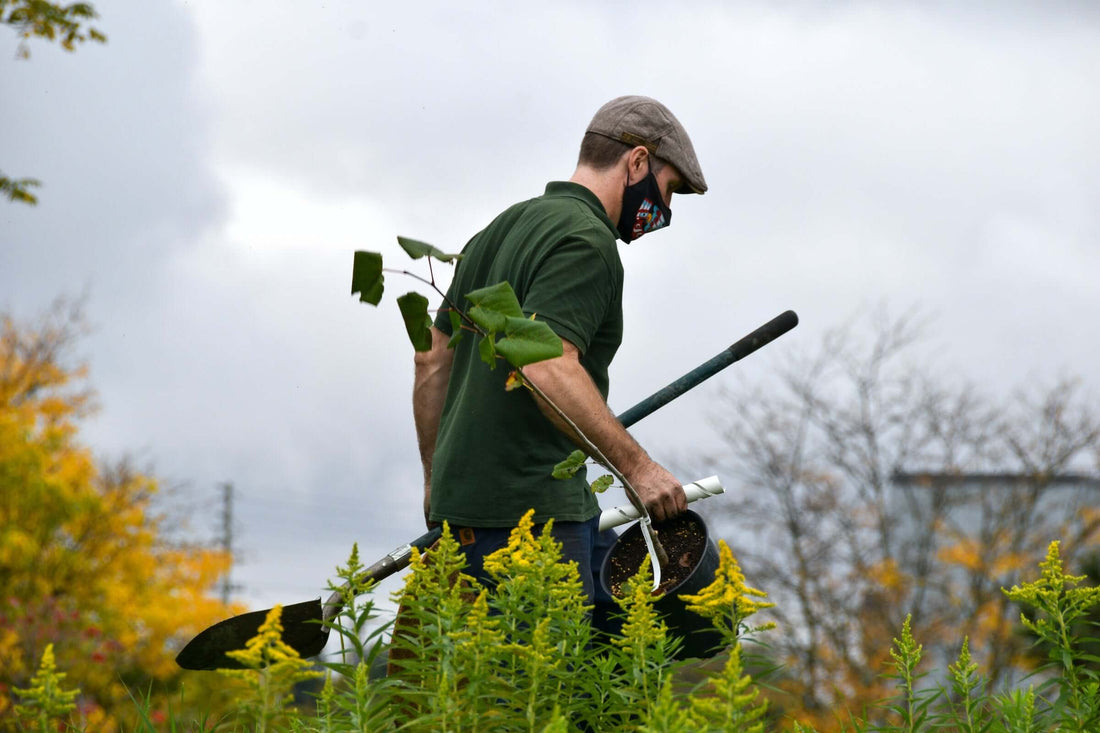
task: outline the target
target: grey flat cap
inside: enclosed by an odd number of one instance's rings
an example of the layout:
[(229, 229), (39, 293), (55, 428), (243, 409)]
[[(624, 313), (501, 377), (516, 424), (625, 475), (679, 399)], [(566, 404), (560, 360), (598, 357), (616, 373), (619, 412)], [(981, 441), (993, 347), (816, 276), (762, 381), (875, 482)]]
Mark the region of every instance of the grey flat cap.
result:
[(685, 180), (678, 193), (704, 193), (708, 188), (690, 139), (685, 129), (669, 109), (656, 100), (645, 96), (623, 96), (612, 100), (598, 110), (587, 128), (587, 132), (592, 132), (634, 146), (643, 145), (653, 154), (673, 165), (683, 174)]

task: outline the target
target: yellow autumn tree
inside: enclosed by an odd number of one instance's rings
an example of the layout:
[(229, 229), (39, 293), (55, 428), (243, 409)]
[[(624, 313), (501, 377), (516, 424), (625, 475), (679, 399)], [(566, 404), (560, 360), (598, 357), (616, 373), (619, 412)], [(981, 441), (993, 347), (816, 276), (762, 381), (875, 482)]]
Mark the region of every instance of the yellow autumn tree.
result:
[(0, 729), (15, 729), (16, 689), (28, 687), (45, 649), (52, 644), (58, 669), (67, 675), (67, 684), (80, 689), (74, 719), (81, 728), (107, 731), (128, 728), (138, 711), (131, 694), (155, 716), (171, 702), (174, 713), (187, 704), (188, 694), (208, 698), (207, 681), (197, 678), (180, 692), (182, 676), (173, 659), (175, 651), (200, 629), (236, 611), (217, 600), (211, 590), (230, 564), (229, 556), (203, 547), (168, 543), (160, 536), (162, 519), (154, 511), (157, 480), (132, 469), (125, 461), (104, 466), (78, 438), (79, 420), (91, 411), (93, 396), (86, 384), (86, 368), (71, 362), (73, 348), (83, 329), (79, 309), (59, 304), (32, 326), (22, 326), (6, 314), (0, 317)]

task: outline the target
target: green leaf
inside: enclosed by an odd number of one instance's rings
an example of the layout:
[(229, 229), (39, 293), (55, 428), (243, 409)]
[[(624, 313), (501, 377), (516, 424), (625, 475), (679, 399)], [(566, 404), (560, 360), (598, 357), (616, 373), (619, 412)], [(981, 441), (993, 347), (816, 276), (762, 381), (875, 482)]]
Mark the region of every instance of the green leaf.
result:
[(432, 335), (431, 331), (432, 321), (427, 312), (428, 306), (428, 299), (417, 292), (411, 291), (397, 299), (407, 332), (415, 350), (420, 352), (432, 350)]
[(399, 244), (412, 259), (419, 259), (423, 257), (428, 256), (443, 262), (452, 262), (460, 258), (462, 254), (449, 254), (445, 253), (431, 245), (420, 241), (400, 236), (397, 239)]
[(510, 284), (506, 282), (502, 282), (495, 285), (479, 289), (467, 294), (466, 298), (473, 304), (467, 315), (479, 326), (490, 334), (505, 330), (506, 318), (513, 317), (522, 319), (524, 315), (517, 298)]
[(363, 251), (356, 251), (354, 255), (351, 293), (360, 295), (360, 301), (378, 305), (384, 290), (384, 278), (382, 270), (382, 257), (378, 253)]
[(554, 467), (552, 473), (552, 477), (556, 479), (568, 479), (573, 477), (585, 464), (587, 457), (583, 451), (579, 450), (575, 450), (565, 459)]
[(594, 493), (602, 493), (608, 489), (613, 484), (614, 478), (612, 475), (606, 474), (601, 476), (591, 483), (591, 488)]
[(456, 310), (452, 309), (449, 313), (450, 322), (452, 330), (452, 334), (448, 344), (449, 349), (455, 348), (463, 337), (462, 321), (461, 317)]
[(563, 354), (563, 346), (561, 338), (544, 322), (524, 318), (506, 317), (505, 322), (505, 337), (496, 342), (496, 351), (512, 365), (518, 368), (537, 362), (558, 357)]
[(496, 352), (492, 337), (484, 336), (479, 343), (479, 351), (482, 360), (490, 366), (490, 368), (495, 368), (496, 364)]

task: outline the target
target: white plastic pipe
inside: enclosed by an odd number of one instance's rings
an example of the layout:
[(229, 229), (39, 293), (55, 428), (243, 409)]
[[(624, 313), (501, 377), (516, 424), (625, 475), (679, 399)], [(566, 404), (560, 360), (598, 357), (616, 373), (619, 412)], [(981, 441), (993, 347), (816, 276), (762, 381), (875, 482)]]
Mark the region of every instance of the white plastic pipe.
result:
[[(708, 497), (724, 493), (724, 489), (717, 476), (712, 476), (684, 485), (685, 494), (689, 503)], [(631, 504), (606, 509), (601, 513), (599, 529), (603, 530), (622, 525), (638, 519), (640, 515)]]

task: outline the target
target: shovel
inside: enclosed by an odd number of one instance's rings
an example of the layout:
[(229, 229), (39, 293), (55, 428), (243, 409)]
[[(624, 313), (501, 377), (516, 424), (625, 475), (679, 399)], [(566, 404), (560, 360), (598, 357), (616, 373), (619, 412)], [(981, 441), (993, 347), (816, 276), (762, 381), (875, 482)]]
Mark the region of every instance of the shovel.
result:
[[(799, 323), (794, 311), (786, 311), (733, 344), (723, 351), (620, 415), (618, 419), (627, 428), (725, 368), (748, 355), (792, 329)], [(243, 649), (265, 621), (270, 608), (238, 615), (222, 621), (200, 632), (177, 655), (176, 662), (184, 670), (240, 669), (243, 665), (226, 654), (230, 651)], [(343, 606), (342, 589), (333, 593), (323, 605), (319, 599), (282, 606), (283, 641), (304, 659), (319, 654), (327, 643), (330, 629), (326, 624), (336, 618)], [(361, 582), (381, 580), (408, 566), (413, 546), (422, 551), (431, 546), (441, 535), (441, 529), (435, 528), (391, 552), (363, 571), (357, 580)], [(625, 506), (606, 510), (601, 514), (600, 527), (606, 529), (639, 518), (635, 507)], [(689, 501), (723, 492), (715, 476), (684, 486)]]

